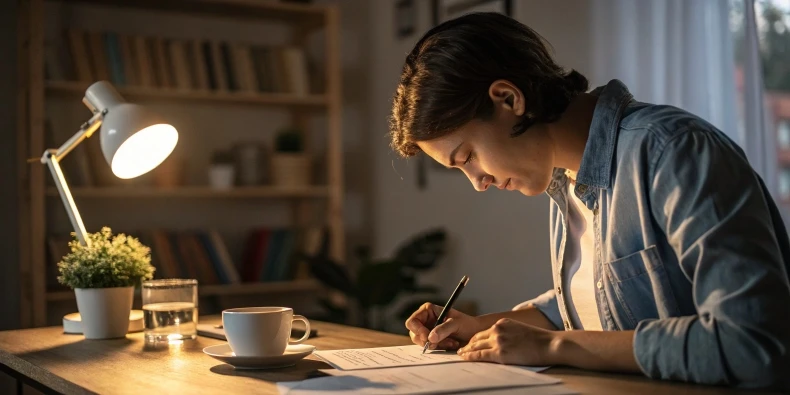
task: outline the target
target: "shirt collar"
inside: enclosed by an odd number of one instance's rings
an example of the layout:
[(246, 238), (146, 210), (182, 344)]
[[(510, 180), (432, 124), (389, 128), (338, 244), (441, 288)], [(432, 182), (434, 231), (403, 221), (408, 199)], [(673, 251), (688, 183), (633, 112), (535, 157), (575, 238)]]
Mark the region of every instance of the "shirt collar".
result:
[(607, 189), (611, 188), (611, 182), (614, 151), (618, 134), (620, 121), (626, 108), (633, 98), (627, 87), (620, 80), (614, 79), (607, 84), (596, 88), (589, 93), (598, 97), (590, 127), (588, 139), (586, 144), (576, 182), (578, 184)]

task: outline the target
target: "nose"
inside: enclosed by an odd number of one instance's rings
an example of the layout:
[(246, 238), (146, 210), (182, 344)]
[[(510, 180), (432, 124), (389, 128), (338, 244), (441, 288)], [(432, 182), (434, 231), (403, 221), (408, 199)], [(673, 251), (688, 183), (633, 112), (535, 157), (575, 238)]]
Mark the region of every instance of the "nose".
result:
[(476, 179), (470, 178), (476, 191), (486, 191), (493, 182), (493, 176), (489, 175), (484, 175)]

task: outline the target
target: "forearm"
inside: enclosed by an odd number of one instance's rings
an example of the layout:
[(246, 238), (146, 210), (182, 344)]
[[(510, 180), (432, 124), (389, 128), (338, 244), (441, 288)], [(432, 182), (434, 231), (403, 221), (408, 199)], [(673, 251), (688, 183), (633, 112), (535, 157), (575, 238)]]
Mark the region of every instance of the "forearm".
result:
[(555, 331), (558, 329), (534, 306), (533, 306), (522, 309), (513, 311), (509, 311), (494, 313), (478, 316), (477, 318), (483, 328), (488, 328), (495, 324), (500, 319), (507, 318), (540, 328)]
[(560, 365), (571, 366), (583, 369), (603, 371), (642, 373), (634, 357), (633, 343), (634, 331), (588, 331), (576, 330), (556, 332), (553, 336), (546, 359), (550, 365)]

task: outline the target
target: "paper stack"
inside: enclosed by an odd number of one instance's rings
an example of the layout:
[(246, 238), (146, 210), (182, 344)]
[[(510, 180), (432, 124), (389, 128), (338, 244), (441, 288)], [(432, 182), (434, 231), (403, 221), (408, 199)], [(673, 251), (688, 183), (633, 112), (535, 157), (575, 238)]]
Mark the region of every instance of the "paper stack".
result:
[(520, 367), (489, 363), (463, 361), (459, 356), (453, 353), (437, 351), (422, 354), (422, 348), (416, 345), (391, 347), (322, 351), (316, 351), (315, 355), (337, 369), (320, 370), (330, 376), (300, 381), (278, 383), (279, 394), (298, 395), (307, 394), (316, 395), (344, 393), (349, 394), (434, 394), (456, 392), (480, 391), (504, 393), (531, 386), (530, 393), (554, 395), (575, 393), (560, 385), (559, 379), (537, 373), (547, 367)]

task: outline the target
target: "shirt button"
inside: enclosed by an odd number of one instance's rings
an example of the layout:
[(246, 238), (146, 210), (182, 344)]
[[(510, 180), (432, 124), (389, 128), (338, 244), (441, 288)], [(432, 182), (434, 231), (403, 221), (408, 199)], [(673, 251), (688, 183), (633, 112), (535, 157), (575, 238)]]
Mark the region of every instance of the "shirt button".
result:
[(594, 216), (597, 216), (599, 213), (599, 209), (597, 208), (596, 207), (593, 211)]
[(598, 289), (602, 289), (602, 281), (599, 280), (596, 285)]
[(564, 326), (566, 330), (569, 329), (570, 329), (570, 325), (568, 321), (564, 321)]
[(556, 291), (558, 295), (561, 295), (562, 291), (561, 292), (561, 287), (557, 287)]

